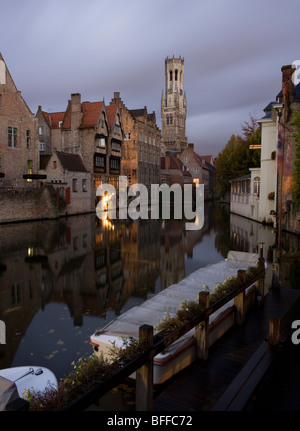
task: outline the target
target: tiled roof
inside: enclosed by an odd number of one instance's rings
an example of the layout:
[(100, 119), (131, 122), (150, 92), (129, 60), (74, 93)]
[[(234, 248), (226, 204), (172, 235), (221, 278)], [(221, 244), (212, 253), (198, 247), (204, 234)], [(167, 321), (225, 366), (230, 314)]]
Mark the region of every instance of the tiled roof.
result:
[(51, 157), (51, 155), (40, 155), (40, 168), (41, 170), (45, 170)]
[(63, 121), (65, 113), (66, 112), (57, 112), (49, 113), (42, 111), (43, 116), (45, 120), (50, 128), (59, 128), (59, 122)]
[[(57, 156), (63, 168), (69, 171), (78, 172), (87, 172), (87, 171), (81, 158), (80, 155), (56, 151)], [(52, 156), (53, 155), (41, 155), (40, 158), (40, 168), (41, 170), (45, 170)]]
[[(81, 121), (80, 128), (84, 128), (95, 127), (98, 123), (103, 103), (104, 102), (81, 102), (81, 108), (83, 115)], [(71, 129), (71, 104), (70, 102), (65, 113), (64, 119), (62, 127), (64, 129)]]
[(83, 115), (81, 123), (80, 128), (91, 127), (92, 127), (96, 126), (99, 120), (100, 115), (103, 103), (104, 102), (83, 102), (81, 105), (83, 113)]
[(106, 109), (107, 117), (110, 128), (111, 126), (112, 128), (113, 124), (117, 110), (117, 105), (110, 105), (106, 107)]
[(76, 154), (71, 154), (57, 151), (57, 155), (64, 169), (66, 169), (69, 171), (83, 172), (87, 172), (87, 169), (86, 169), (80, 156)]
[[(174, 155), (171, 155), (170, 153), (170, 169), (175, 170), (180, 170), (183, 174), (184, 175), (191, 176), (190, 172), (189, 172), (185, 166), (181, 161), (181, 160)], [(167, 157), (161, 157), (161, 169), (165, 169), (165, 158)]]

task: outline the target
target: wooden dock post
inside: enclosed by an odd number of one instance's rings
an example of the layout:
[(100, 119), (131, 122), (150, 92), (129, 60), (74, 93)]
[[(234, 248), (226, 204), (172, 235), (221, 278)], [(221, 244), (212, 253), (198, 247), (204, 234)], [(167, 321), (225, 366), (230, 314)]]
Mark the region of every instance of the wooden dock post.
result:
[[(207, 360), (208, 356), (209, 338), (209, 317), (206, 317), (203, 321), (198, 324), (195, 328), (196, 352), (199, 359)], [(199, 292), (199, 305), (206, 309), (209, 307), (209, 297), (210, 293), (205, 291)]]
[(276, 317), (270, 317), (269, 320), (269, 344), (276, 345), (278, 345), (280, 340), (280, 339), (281, 319)]
[[(136, 411), (149, 411), (153, 410), (153, 359), (152, 355), (149, 355), (148, 360), (145, 365), (139, 368), (136, 372)], [(151, 348), (153, 344), (153, 326), (145, 324), (139, 328), (139, 335), (140, 339), (145, 341), (145, 349)]]
[[(235, 311), (235, 322), (239, 325), (243, 324), (245, 319), (245, 290), (244, 290), (238, 294), (234, 299)], [(238, 270), (237, 275), (238, 280), (242, 283), (245, 283), (246, 279), (246, 277), (245, 270)]]

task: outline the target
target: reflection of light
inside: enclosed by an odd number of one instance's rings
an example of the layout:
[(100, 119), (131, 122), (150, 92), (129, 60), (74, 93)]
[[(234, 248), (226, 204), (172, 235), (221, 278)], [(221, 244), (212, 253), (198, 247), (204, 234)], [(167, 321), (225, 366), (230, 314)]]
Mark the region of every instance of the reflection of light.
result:
[(28, 247), (28, 251), (27, 252), (28, 256), (33, 256), (33, 247)]
[(111, 221), (106, 217), (106, 218), (102, 220), (102, 221), (104, 228), (110, 229), (113, 230), (115, 229), (115, 227)]
[(103, 196), (102, 200), (103, 202), (103, 206), (101, 207), (105, 210), (103, 211), (108, 211), (108, 206), (109, 202), (112, 198), (114, 194), (115, 193), (108, 194), (107, 192), (107, 194)]

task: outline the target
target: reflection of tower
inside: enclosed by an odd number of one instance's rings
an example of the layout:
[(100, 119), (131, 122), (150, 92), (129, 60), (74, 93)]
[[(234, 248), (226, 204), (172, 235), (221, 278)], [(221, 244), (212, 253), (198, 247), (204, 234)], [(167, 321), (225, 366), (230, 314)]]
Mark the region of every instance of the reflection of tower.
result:
[(165, 63), (165, 98), (162, 93), (161, 104), (161, 118), (162, 136), (161, 143), (164, 150), (178, 151), (187, 147), (186, 126), (186, 108), (187, 110), (186, 96), (183, 92), (184, 59), (178, 58), (179, 59), (173, 57), (172, 59), (166, 58)]

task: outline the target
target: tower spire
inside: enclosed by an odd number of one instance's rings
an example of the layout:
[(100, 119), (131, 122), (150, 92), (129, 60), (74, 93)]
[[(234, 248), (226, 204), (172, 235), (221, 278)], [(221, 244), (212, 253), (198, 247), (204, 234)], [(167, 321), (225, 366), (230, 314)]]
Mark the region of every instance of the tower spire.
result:
[(165, 58), (165, 99), (162, 94), (161, 107), (162, 141), (162, 144), (166, 150), (177, 151), (187, 147), (186, 126), (186, 110), (187, 106), (186, 95), (183, 89), (184, 59), (180, 57), (176, 59), (173, 54), (173, 58)]

